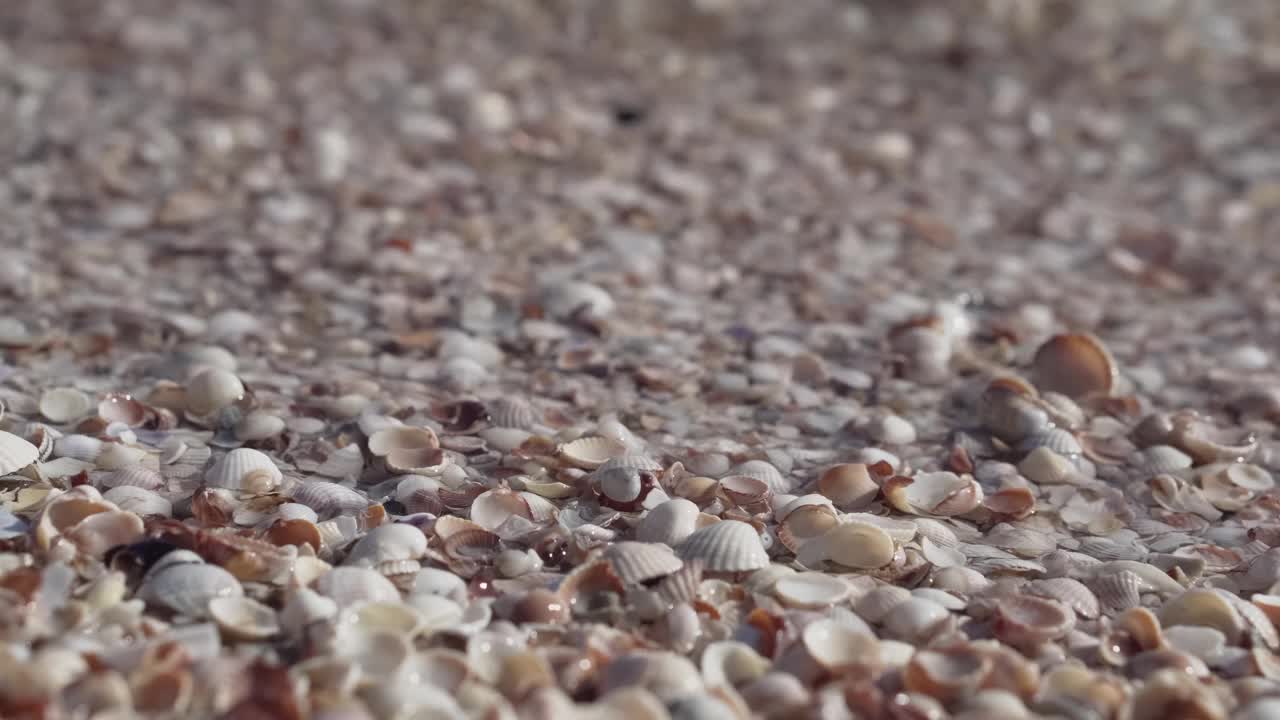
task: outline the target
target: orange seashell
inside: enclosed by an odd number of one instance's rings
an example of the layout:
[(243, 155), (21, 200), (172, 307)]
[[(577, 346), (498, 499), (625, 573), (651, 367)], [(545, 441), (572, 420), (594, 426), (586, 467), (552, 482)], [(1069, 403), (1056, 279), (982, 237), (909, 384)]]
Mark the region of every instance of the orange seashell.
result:
[(1043, 391), (1058, 392), (1073, 398), (1097, 395), (1110, 396), (1119, 370), (1110, 352), (1095, 335), (1084, 333), (1064, 333), (1050, 338), (1036, 352), (1032, 362), (1032, 373), (1039, 388)]
[(277, 546), (292, 545), (310, 545), (317, 553), (322, 549), (323, 541), (319, 529), (314, 523), (304, 519), (295, 519), (291, 520), (278, 520), (269, 527), (264, 535), (264, 539)]

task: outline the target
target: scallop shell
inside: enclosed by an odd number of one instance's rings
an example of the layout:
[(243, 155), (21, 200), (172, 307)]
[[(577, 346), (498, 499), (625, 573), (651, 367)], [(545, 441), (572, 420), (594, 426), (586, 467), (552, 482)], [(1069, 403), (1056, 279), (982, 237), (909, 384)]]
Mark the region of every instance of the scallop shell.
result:
[(93, 461), (97, 468), (103, 470), (115, 470), (141, 463), (146, 461), (148, 454), (146, 450), (116, 442), (103, 443), (101, 451)]
[(368, 446), (370, 453), (378, 457), (388, 456), (393, 450), (430, 449), (439, 447), (439, 440), (434, 431), (426, 427), (397, 426), (384, 427), (376, 431), (369, 437)]
[(148, 490), (159, 490), (167, 484), (160, 473), (150, 468), (140, 465), (132, 465), (117, 470), (104, 477), (100, 484), (105, 488), (128, 487), (136, 487)]
[(729, 500), (740, 506), (750, 506), (767, 500), (771, 492), (770, 484), (766, 481), (753, 476), (743, 475), (730, 475), (723, 478), (719, 481), (720, 489)]
[(374, 528), (358, 540), (344, 562), (349, 565), (377, 567), (389, 562), (407, 560), (418, 560), (427, 554), (428, 541), (426, 535), (416, 526), (400, 523), (393, 523)]
[(209, 602), (215, 598), (244, 595), (241, 583), (235, 576), (218, 566), (194, 562), (175, 562), (167, 565), (154, 567), (144, 580), (137, 595), (149, 605), (158, 605), (176, 614), (196, 618), (203, 618), (207, 616)]
[(370, 504), (369, 499), (358, 491), (339, 484), (320, 480), (307, 480), (299, 483), (292, 488), (291, 495), (293, 501), (312, 508), (321, 517), (360, 515)]
[(242, 399), (245, 393), (245, 388), (241, 380), (233, 373), (225, 369), (210, 367), (196, 374), (186, 385), (186, 410), (197, 417), (210, 415)]
[(536, 410), (525, 399), (514, 397), (500, 397), (486, 404), (486, 408), (492, 426), (502, 428), (515, 428), (523, 430), (532, 430), (541, 422), (541, 418)]
[(694, 532), (680, 544), (678, 551), (681, 558), (687, 561), (700, 560), (709, 572), (744, 572), (758, 569), (769, 565), (769, 559), (758, 533), (750, 524), (732, 520), (725, 520), (702, 528)]
[(8, 475), (37, 462), (40, 457), (40, 450), (34, 445), (20, 437), (4, 431), (0, 431), (0, 475)]
[(1177, 448), (1167, 445), (1152, 445), (1140, 451), (1141, 455), (1139, 466), (1150, 476), (1177, 473), (1192, 466), (1193, 462), (1191, 457)]
[(73, 388), (56, 388), (47, 390), (41, 394), (38, 405), (41, 415), (56, 424), (64, 424), (85, 417), (93, 410), (94, 404), (92, 399), (80, 390)]
[(217, 460), (205, 475), (206, 484), (212, 487), (256, 493), (265, 493), (278, 486), (281, 482), (283, 477), (281, 472), (270, 457), (264, 453), (250, 448), (235, 448)]
[(94, 462), (102, 452), (106, 443), (94, 437), (78, 434), (69, 434), (55, 439), (53, 454), (60, 458), (64, 457), (89, 462)]
[(899, 603), (886, 613), (882, 621), (883, 628), (889, 637), (913, 644), (933, 632), (950, 617), (949, 611), (941, 605), (930, 600), (913, 596)]
[(881, 486), (887, 502), (900, 511), (912, 514), (944, 516), (958, 515), (970, 512), (980, 504), (983, 498), (982, 488), (972, 477), (943, 471), (939, 472), (920, 473), (913, 477), (893, 476)]
[(1073, 457), (1082, 453), (1083, 449), (1078, 439), (1072, 432), (1056, 427), (1049, 427), (1027, 437), (1018, 444), (1018, 449), (1027, 452), (1040, 448), (1047, 448), (1059, 455), (1066, 457)]
[(1031, 374), (1036, 386), (1042, 391), (1057, 392), (1072, 398), (1078, 398), (1094, 395), (1110, 395), (1118, 374), (1117, 364), (1109, 351), (1097, 337), (1083, 333), (1066, 333), (1052, 337), (1038, 348), (1032, 361)]
[(1025, 587), (1025, 592), (1032, 595), (1061, 601), (1073, 609), (1082, 619), (1095, 619), (1101, 614), (1101, 603), (1094, 591), (1079, 581), (1071, 578), (1051, 578), (1031, 581)]
[(628, 454), (629, 450), (628, 446), (619, 441), (603, 437), (596, 436), (580, 438), (564, 444), (557, 448), (557, 455), (567, 463), (573, 466), (588, 470), (594, 470), (610, 459)]
[(675, 498), (662, 503), (646, 513), (637, 525), (635, 535), (636, 540), (647, 543), (662, 543), (673, 547), (682, 542), (696, 530), (699, 511), (697, 505), (687, 499)]
[(375, 569), (363, 567), (339, 566), (322, 575), (315, 583), (314, 588), (320, 595), (332, 599), (341, 608), (346, 608), (367, 602), (380, 602), (395, 603), (400, 601), (400, 594), (393, 583)]
[(1145, 585), (1139, 576), (1129, 571), (1119, 571), (1099, 575), (1091, 584), (1101, 606), (1113, 611), (1121, 611), (1136, 607), (1141, 604), (1141, 593)]
[(792, 674), (808, 685), (814, 685), (823, 677), (842, 674), (861, 675), (869, 674), (878, 666), (879, 642), (874, 636), (846, 626), (834, 620), (824, 618), (808, 623), (801, 632), (799, 639), (790, 646), (775, 663), (776, 669)]
[(628, 585), (639, 584), (658, 578), (664, 577), (679, 570), (684, 564), (671, 549), (663, 544), (625, 541), (611, 544), (604, 549), (603, 557), (611, 563), (611, 567), (618, 578)]
[(122, 510), (144, 517), (151, 515), (169, 517), (173, 514), (171, 501), (151, 490), (142, 487), (130, 485), (120, 485), (106, 491), (103, 496), (104, 499), (115, 504)]
[(239, 640), (264, 640), (280, 633), (281, 626), (273, 609), (251, 598), (242, 596), (220, 596), (208, 601), (208, 615), (214, 621), (225, 636)]
[(791, 484), (773, 464), (763, 460), (748, 460), (736, 466), (729, 471), (729, 475), (742, 475), (756, 478), (765, 481), (773, 493), (778, 494), (790, 492)]

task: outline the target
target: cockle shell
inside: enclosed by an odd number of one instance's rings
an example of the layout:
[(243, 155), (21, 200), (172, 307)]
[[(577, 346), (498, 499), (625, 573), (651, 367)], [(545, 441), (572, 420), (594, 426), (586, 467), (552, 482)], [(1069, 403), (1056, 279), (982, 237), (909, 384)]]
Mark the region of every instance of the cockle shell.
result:
[(1073, 629), (1075, 624), (1075, 612), (1063, 603), (1055, 600), (1027, 595), (1018, 595), (997, 601), (996, 606), (995, 634), (1003, 641), (1016, 647), (1027, 647), (1063, 637)]
[(980, 504), (983, 498), (982, 488), (973, 477), (944, 471), (940, 472), (920, 473), (913, 477), (895, 476), (887, 480), (881, 487), (887, 502), (900, 511), (918, 515), (952, 516), (970, 512)]
[(669, 548), (663, 544), (627, 541), (610, 544), (603, 552), (603, 557), (609, 561), (615, 574), (626, 584), (638, 584), (658, 578), (664, 577), (679, 570), (685, 563)]
[(1079, 478), (1079, 470), (1071, 461), (1047, 447), (1038, 447), (1030, 452), (1018, 465), (1018, 471), (1029, 480), (1039, 485), (1074, 484), (1073, 478)]
[(683, 541), (696, 530), (699, 511), (698, 506), (689, 500), (682, 498), (674, 498), (658, 505), (644, 515), (636, 527), (635, 538), (639, 541), (649, 543), (661, 543), (674, 547)]
[(1070, 578), (1048, 578), (1050, 579), (1033, 580), (1027, 584), (1025, 591), (1030, 594), (1063, 602), (1073, 609), (1083, 619), (1096, 619), (1101, 612), (1101, 604), (1096, 594), (1080, 581)]
[(725, 520), (702, 528), (694, 532), (679, 545), (678, 552), (681, 558), (687, 561), (698, 560), (702, 562), (706, 570), (712, 572), (743, 572), (758, 569), (769, 565), (769, 559), (758, 533), (750, 524), (732, 520)]
[(245, 393), (245, 387), (239, 378), (233, 373), (225, 369), (210, 367), (196, 374), (186, 385), (186, 410), (196, 416), (206, 416), (216, 412), (242, 399)]
[(640, 471), (634, 468), (624, 467), (615, 467), (606, 469), (600, 469), (592, 474), (592, 479), (604, 496), (612, 500), (624, 503), (636, 500), (640, 495), (643, 485), (643, 481)]
[(851, 591), (850, 586), (838, 578), (824, 573), (810, 572), (801, 572), (779, 578), (773, 587), (773, 595), (785, 606), (794, 608), (819, 609), (840, 603), (848, 597)]
[(162, 475), (157, 471), (141, 465), (131, 465), (117, 470), (104, 477), (100, 484), (105, 488), (113, 488), (127, 486), (136, 487), (154, 491), (164, 487), (166, 483)]
[(93, 400), (83, 392), (74, 388), (55, 388), (44, 391), (41, 395), (39, 401), (39, 410), (44, 417), (56, 424), (64, 424), (84, 417), (92, 411), (94, 406)]
[(1093, 395), (1109, 395), (1115, 383), (1118, 372), (1117, 364), (1104, 344), (1094, 335), (1082, 333), (1066, 333), (1052, 337), (1038, 348), (1032, 361), (1031, 374), (1039, 390), (1057, 392), (1072, 398), (1078, 398)]
[(351, 444), (331, 452), (324, 462), (314, 469), (315, 474), (329, 478), (344, 479), (350, 479), (359, 478), (364, 468), (364, 457), (358, 445)]
[(930, 633), (949, 618), (949, 612), (945, 607), (927, 599), (911, 596), (888, 611), (883, 618), (882, 625), (889, 636), (903, 641), (913, 643)]
[(103, 495), (104, 499), (115, 504), (122, 510), (144, 517), (154, 515), (167, 517), (172, 515), (172, 503), (165, 497), (151, 490), (142, 487), (130, 485), (120, 485), (107, 490)]
[(879, 668), (879, 642), (874, 635), (850, 628), (834, 620), (828, 619), (818, 619), (806, 625), (799, 638), (786, 649), (774, 664), (776, 668), (799, 678), (804, 684), (812, 686), (821, 678), (833, 675), (865, 673)]
[(36, 446), (16, 435), (0, 430), (0, 475), (5, 475), (13, 473), (37, 461), (40, 457), (40, 451)]
[(242, 596), (218, 596), (208, 602), (208, 615), (225, 635), (234, 639), (249, 640), (262, 640), (278, 634), (281, 628), (275, 612), (270, 607), (251, 598)]
[(768, 482), (760, 478), (747, 475), (730, 475), (721, 479), (719, 483), (721, 492), (733, 503), (740, 506), (749, 506), (766, 501), (772, 491)]
[(287, 423), (281, 418), (266, 411), (256, 410), (245, 415), (235, 426), (235, 436), (242, 441), (258, 441), (276, 436), (285, 431)]
[(1168, 627), (1179, 625), (1196, 625), (1214, 628), (1222, 632), (1231, 644), (1235, 644), (1245, 628), (1245, 622), (1236, 608), (1223, 591), (1204, 588), (1192, 588), (1171, 599), (1160, 608), (1159, 618), (1163, 626)]
[(541, 422), (541, 418), (536, 410), (525, 399), (514, 397), (500, 397), (486, 404), (490, 422), (494, 427), (505, 428), (514, 428), (524, 430), (532, 430)]
[(992, 667), (992, 661), (986, 654), (967, 645), (962, 644), (946, 647), (925, 649), (914, 653), (903, 671), (903, 683), (908, 690), (925, 694), (943, 702), (949, 703), (971, 694), (981, 686)]
[(320, 517), (325, 518), (341, 515), (359, 515), (371, 504), (368, 498), (354, 489), (335, 483), (322, 480), (308, 480), (296, 484), (291, 491), (292, 501), (311, 507)]
[(748, 460), (734, 467), (729, 471), (729, 475), (742, 475), (757, 478), (767, 483), (771, 492), (777, 494), (791, 492), (791, 482), (772, 464), (763, 460)]
[(240, 596), (244, 593), (240, 581), (221, 567), (197, 562), (176, 562), (168, 565), (153, 567), (144, 580), (137, 595), (149, 605), (158, 605), (180, 615), (196, 618), (202, 618), (207, 616), (209, 602), (218, 597)]
[(236, 448), (219, 458), (205, 475), (206, 484), (213, 487), (258, 494), (268, 492), (282, 482), (282, 473), (269, 456), (262, 452), (249, 448)]
[(78, 434), (69, 434), (55, 439), (53, 455), (62, 458), (71, 458), (87, 462), (95, 462), (107, 443), (94, 437)]

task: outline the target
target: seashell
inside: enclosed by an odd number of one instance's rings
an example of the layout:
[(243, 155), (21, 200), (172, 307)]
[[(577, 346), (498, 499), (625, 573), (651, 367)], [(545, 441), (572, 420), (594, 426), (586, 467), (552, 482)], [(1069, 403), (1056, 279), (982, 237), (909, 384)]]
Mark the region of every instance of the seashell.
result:
[(910, 592), (913, 597), (925, 599), (940, 605), (950, 611), (963, 611), (967, 606), (967, 601), (950, 593), (937, 588), (921, 587), (917, 587)]
[(215, 598), (239, 596), (244, 595), (241, 583), (235, 576), (218, 566), (194, 562), (176, 562), (170, 564), (154, 566), (145, 578), (137, 596), (148, 604), (163, 607), (178, 615), (195, 618), (203, 618), (207, 616), (209, 602)]
[(1091, 334), (1081, 333), (1066, 333), (1052, 337), (1038, 348), (1033, 358), (1030, 371), (1036, 386), (1042, 391), (1057, 392), (1072, 398), (1079, 398), (1095, 395), (1110, 395), (1118, 374), (1118, 369), (1115, 361), (1101, 340)]
[(873, 569), (883, 567), (892, 562), (895, 551), (894, 539), (881, 528), (863, 522), (846, 522), (835, 526), (821, 536), (803, 545), (797, 556), (797, 561), (807, 567), (819, 567), (826, 561), (845, 568), (862, 569)]
[(69, 434), (55, 439), (53, 455), (62, 458), (70, 458), (87, 462), (95, 462), (107, 443), (91, 436), (76, 434)]
[(783, 495), (774, 497), (774, 514), (777, 521), (784, 522), (791, 518), (792, 513), (804, 510), (819, 510), (830, 516), (834, 517), (836, 513), (831, 501), (824, 496), (817, 494), (807, 494), (799, 497), (791, 497)]
[(758, 569), (769, 565), (769, 559), (758, 533), (750, 524), (732, 520), (725, 520), (696, 530), (678, 546), (679, 556), (686, 561), (698, 560), (702, 562), (706, 570), (713, 572), (744, 572)]
[(1081, 444), (1072, 432), (1056, 427), (1048, 427), (1023, 439), (1018, 445), (1018, 449), (1025, 452), (1029, 452), (1039, 448), (1046, 448), (1061, 456), (1070, 458), (1080, 455), (1083, 451)]
[(495, 427), (502, 428), (514, 428), (524, 430), (533, 430), (540, 424), (542, 419), (532, 405), (522, 398), (508, 396), (498, 398), (486, 404), (490, 424)]
[(151, 490), (142, 487), (131, 485), (120, 485), (106, 491), (103, 495), (103, 499), (114, 504), (124, 511), (143, 517), (154, 515), (168, 517), (172, 516), (172, 504), (168, 499)]
[(1033, 647), (1041, 643), (1062, 638), (1075, 627), (1075, 612), (1062, 602), (1028, 595), (1020, 595), (1001, 599), (996, 603), (995, 622), (995, 634), (1001, 640), (1016, 647)]
[[(48, 426), (34, 423), (29, 426), (27, 434), (29, 442), (38, 448), (38, 459), (42, 461), (46, 460), (53, 454), (55, 440), (63, 434)], [(0, 460), (0, 468), (4, 461)], [(1, 445), (4, 440), (0, 440)]]
[(280, 484), (283, 478), (282, 473), (269, 456), (262, 452), (248, 448), (236, 448), (219, 458), (205, 475), (206, 484), (211, 487), (258, 494), (269, 492)]
[(525, 495), (506, 488), (500, 488), (482, 492), (472, 502), (470, 508), (470, 519), (485, 530), (494, 531), (513, 516), (532, 519), (529, 503)]
[(101, 451), (93, 461), (97, 468), (103, 470), (116, 470), (143, 462), (147, 457), (147, 452), (141, 448), (131, 447), (120, 443), (110, 442), (103, 445)]
[(319, 526), (313, 519), (301, 518), (288, 519), (281, 517), (272, 523), (263, 535), (263, 539), (276, 546), (300, 546), (307, 545), (317, 552), (326, 549), (326, 543)]
[(440, 476), (452, 464), (442, 450), (438, 448), (394, 448), (385, 457), (385, 462), (387, 469), (394, 473), (433, 476)]
[(283, 419), (270, 413), (259, 410), (255, 410), (242, 417), (235, 427), (235, 435), (239, 440), (247, 442), (264, 440), (276, 436), (285, 431), (287, 425)]
[(377, 457), (384, 457), (396, 450), (411, 450), (434, 449), (439, 447), (439, 440), (434, 431), (427, 427), (415, 427), (395, 425), (379, 429), (369, 436), (368, 447), (371, 454)]
[(360, 515), (370, 504), (369, 499), (358, 491), (339, 484), (320, 480), (307, 480), (299, 483), (292, 488), (291, 493), (292, 500), (315, 510), (318, 516), (326, 518), (345, 515)]
[(768, 484), (770, 491), (776, 494), (790, 492), (791, 484), (773, 464), (763, 460), (748, 460), (736, 466), (729, 471), (729, 475), (738, 475), (752, 477), (762, 480)]
[(812, 695), (796, 676), (779, 672), (770, 672), (740, 688), (741, 697), (748, 707), (757, 708), (770, 717), (778, 716), (790, 710), (794, 711), (810, 706)]
[(1215, 475), (1223, 481), (1236, 487), (1256, 493), (1261, 493), (1269, 491), (1275, 487), (1275, 480), (1269, 471), (1257, 465), (1246, 463), (1230, 463), (1224, 465), (1221, 470)]
[(810, 572), (801, 572), (779, 578), (773, 587), (773, 595), (784, 605), (792, 608), (819, 609), (840, 603), (850, 595), (849, 585), (833, 576), (822, 573)]
[(1122, 570), (1117, 572), (1101, 573), (1093, 580), (1092, 585), (1101, 606), (1113, 611), (1120, 611), (1138, 607), (1141, 603), (1141, 592), (1146, 585), (1139, 576), (1132, 572)]
[(1006, 550), (1020, 557), (1032, 559), (1038, 558), (1051, 552), (1057, 548), (1057, 540), (1055, 536), (1030, 527), (1022, 527), (1005, 524), (1001, 524), (992, 528), (983, 539), (983, 543)]
[(966, 562), (964, 553), (954, 547), (938, 545), (928, 537), (922, 537), (920, 543), (922, 553), (927, 561), (936, 568), (962, 567)]
[(1205, 662), (1211, 662), (1220, 655), (1226, 646), (1226, 639), (1222, 632), (1214, 628), (1186, 625), (1181, 625), (1168, 628), (1164, 632), (1164, 638), (1169, 647), (1175, 650), (1189, 654)]
[(817, 485), (818, 492), (828, 498), (838, 507), (844, 510), (859, 509), (871, 503), (879, 493), (880, 487), (872, 478), (866, 465), (861, 463), (851, 463), (832, 466), (823, 472), (819, 477)]
[(1127, 570), (1138, 576), (1144, 584), (1144, 592), (1150, 591), (1165, 594), (1177, 594), (1186, 589), (1163, 571), (1149, 564), (1142, 562), (1123, 560), (1104, 562), (1092, 568), (1093, 578), (1100, 578), (1105, 575)]
[(426, 535), (416, 526), (400, 523), (393, 523), (374, 528), (358, 540), (352, 548), (345, 561), (348, 565), (377, 568), (387, 563), (407, 560), (416, 561), (426, 555), (428, 543)]
[(1196, 625), (1214, 628), (1222, 632), (1230, 644), (1235, 645), (1245, 629), (1245, 621), (1224, 592), (1212, 589), (1192, 588), (1171, 599), (1162, 606), (1159, 612), (1159, 618), (1162, 625), (1166, 627), (1181, 625)]
[(1080, 476), (1078, 468), (1069, 460), (1046, 447), (1038, 447), (1030, 452), (1018, 465), (1018, 471), (1029, 480), (1038, 485), (1077, 484), (1076, 478)]
[(498, 575), (505, 578), (516, 578), (541, 571), (543, 567), (543, 562), (540, 556), (533, 549), (519, 550), (509, 548), (499, 552), (494, 561), (494, 568)]
[(1080, 581), (1070, 578), (1051, 578), (1031, 581), (1024, 588), (1025, 592), (1039, 597), (1058, 600), (1072, 608), (1082, 619), (1095, 619), (1101, 614), (1101, 604), (1097, 595)]
[(362, 473), (364, 466), (364, 459), (359, 446), (352, 444), (333, 451), (314, 471), (317, 475), (331, 478), (346, 479), (358, 478)]
[(565, 462), (573, 466), (588, 470), (595, 470), (608, 460), (627, 454), (630, 449), (620, 441), (598, 436), (596, 437), (585, 437), (560, 445), (556, 451), (558, 456)]
[[(791, 552), (798, 552), (799, 548), (810, 541), (827, 533), (839, 523), (834, 509), (826, 504), (799, 504), (807, 498), (816, 496), (806, 496), (789, 504), (783, 520), (776, 532), (781, 543)], [(798, 503), (800, 507), (792, 510)]]
[(592, 474), (592, 478), (602, 494), (611, 500), (623, 503), (630, 502), (638, 499), (642, 490), (643, 482), (640, 471), (633, 468), (615, 467), (604, 470), (598, 470)]
[(221, 368), (209, 367), (196, 374), (186, 383), (186, 410), (194, 416), (201, 417), (210, 415), (241, 400), (245, 394), (245, 388), (242, 382), (234, 373)]
[(93, 400), (89, 396), (77, 389), (64, 387), (46, 390), (40, 396), (38, 405), (40, 413), (47, 419), (56, 424), (65, 424), (82, 418), (88, 415), (94, 408)]
[(0, 475), (6, 475), (14, 473), (38, 461), (41, 456), (41, 451), (34, 445), (22, 438), (4, 431), (0, 431)]
[(667, 546), (655, 543), (625, 541), (611, 544), (604, 549), (603, 556), (611, 565), (614, 572), (623, 583), (630, 585), (643, 583), (658, 578), (664, 577), (679, 570), (685, 564)]
[(912, 541), (918, 533), (919, 529), (914, 520), (907, 520), (881, 516), (868, 513), (850, 513), (840, 516), (841, 523), (859, 522), (872, 525), (879, 528), (889, 535), (892, 539), (899, 543), (907, 543)]
[(948, 647), (925, 649), (914, 653), (902, 672), (903, 686), (910, 691), (925, 694), (945, 703), (950, 703), (973, 694), (983, 683), (992, 666), (990, 658), (985, 654), (967, 645), (955, 645)]
[(1010, 387), (998, 380), (992, 382), (983, 393), (978, 403), (978, 413), (981, 424), (994, 435), (1009, 444), (1015, 444), (1050, 427), (1049, 413), (1036, 401), (1035, 396)]
[(636, 539), (641, 542), (660, 543), (675, 547), (691, 535), (698, 526), (698, 506), (682, 497), (677, 497), (667, 501), (647, 512), (636, 526)]
[(700, 663), (701, 677), (708, 688), (722, 687), (736, 688), (752, 682), (764, 676), (769, 671), (770, 663), (750, 646), (738, 641), (718, 641), (707, 644), (701, 655)]
[(1015, 520), (1024, 519), (1034, 513), (1036, 509), (1036, 495), (1027, 487), (1009, 487), (986, 495), (981, 506), (991, 513), (995, 519), (1010, 519)]
[(949, 592), (962, 595), (970, 595), (984, 590), (990, 586), (991, 582), (983, 575), (975, 570), (965, 567), (949, 567), (937, 569), (930, 574), (929, 581), (930, 586)]
[(855, 602), (854, 609), (858, 616), (870, 623), (880, 623), (891, 610), (912, 597), (911, 591), (905, 588), (891, 585), (881, 585), (867, 593)]
[(606, 694), (612, 691), (627, 688), (640, 688), (650, 691), (664, 703), (669, 703), (701, 689), (703, 683), (697, 667), (688, 659), (672, 652), (632, 651), (615, 656), (603, 669), (599, 680), (601, 693)]
[(885, 614), (882, 620), (884, 630), (890, 637), (913, 643), (924, 637), (951, 616), (946, 608), (932, 601), (912, 596), (897, 604)]
[(342, 609), (368, 602), (395, 603), (400, 601), (400, 593), (388, 579), (374, 569), (365, 567), (338, 566), (323, 575), (314, 583), (314, 588), (317, 593), (332, 600)]
[(1224, 440), (1222, 431), (1214, 427), (1205, 419), (1193, 411), (1184, 411), (1176, 414), (1170, 419), (1170, 431), (1167, 438), (1168, 443), (1190, 455), (1197, 464), (1205, 464), (1215, 462), (1236, 462), (1245, 460), (1254, 454), (1258, 446), (1257, 438), (1251, 434), (1235, 440)]
[[(132, 543), (142, 539), (144, 532), (143, 520), (135, 513), (117, 509), (107, 509), (87, 516), (70, 526), (63, 528), (61, 535), (82, 553), (91, 557), (100, 558), (111, 548)], [(109, 507), (114, 508), (109, 502), (103, 501)]]
[(1172, 475), (1162, 474), (1151, 478), (1148, 482), (1152, 499), (1162, 507), (1171, 511), (1192, 513), (1210, 521), (1218, 520), (1223, 514), (1208, 501), (1202, 490)]
[(224, 636), (238, 640), (261, 640), (269, 638), (280, 633), (281, 627), (276, 617), (276, 613), (270, 607), (248, 597), (240, 596), (220, 596), (210, 600), (208, 604), (208, 615), (218, 626)]
[(575, 281), (551, 283), (541, 290), (541, 305), (549, 316), (558, 320), (585, 319), (596, 319), (603, 318), (611, 313), (615, 306), (615, 302), (606, 290), (586, 282)]
[(697, 596), (699, 585), (702, 577), (703, 565), (701, 561), (693, 560), (685, 562), (682, 568), (672, 573), (658, 583), (657, 593), (662, 600), (670, 606), (691, 601)]
[(104, 477), (100, 484), (103, 488), (134, 487), (154, 491), (162, 488), (167, 484), (160, 473), (150, 468), (140, 465), (131, 465), (117, 470)]
[(753, 476), (743, 475), (729, 475), (719, 480), (719, 486), (725, 497), (738, 506), (749, 506), (766, 501), (771, 493), (771, 488), (765, 480)]
[(834, 620), (823, 618), (814, 621), (805, 626), (798, 639), (787, 648), (775, 663), (775, 668), (795, 676), (806, 686), (816, 686), (821, 678), (840, 675), (862, 675), (877, 669), (879, 653), (879, 641), (872, 635), (848, 627)]
[(983, 498), (982, 488), (971, 476), (945, 472), (918, 473), (915, 477), (894, 476), (883, 483), (882, 488), (886, 501), (896, 509), (910, 514), (943, 516), (960, 515), (971, 511), (979, 505)]
[(1187, 681), (1186, 672), (1176, 669), (1163, 669), (1149, 675), (1121, 710), (1121, 716), (1129, 720), (1160, 720), (1173, 717), (1184, 718), (1188, 720), (1221, 720), (1227, 717), (1228, 712), (1222, 701), (1209, 686)]
[(457, 560), (489, 562), (497, 552), (501, 541), (499, 535), (483, 530), (465, 530), (453, 533), (445, 540), (443, 548), (446, 555)]

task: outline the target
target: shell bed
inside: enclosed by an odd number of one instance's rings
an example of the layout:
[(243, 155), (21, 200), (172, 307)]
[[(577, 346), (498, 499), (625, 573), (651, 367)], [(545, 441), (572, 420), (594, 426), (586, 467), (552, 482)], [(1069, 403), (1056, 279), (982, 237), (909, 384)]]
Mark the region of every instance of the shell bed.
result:
[(274, 0), (3, 0), (0, 8), (0, 440), (0, 719), (303, 720), (1267, 720), (1280, 717), (1280, 371), (1280, 160), (1274, 87), (1280, 63), (1280, 4), (1270, 0), (1075, 3), (1064, 0), (679, 0)]

